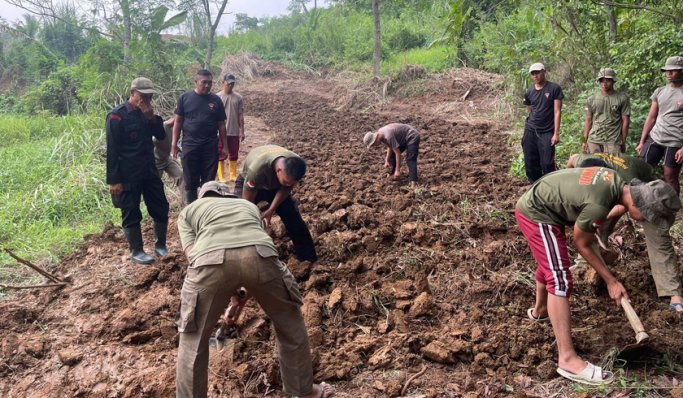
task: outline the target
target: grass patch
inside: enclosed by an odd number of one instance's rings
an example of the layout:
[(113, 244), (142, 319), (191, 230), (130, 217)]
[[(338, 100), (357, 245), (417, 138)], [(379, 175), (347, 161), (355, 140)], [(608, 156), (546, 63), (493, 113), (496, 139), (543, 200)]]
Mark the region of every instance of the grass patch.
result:
[[(44, 260), (51, 265), (60, 257), (72, 251), (75, 246), (81, 242), (84, 234), (99, 232), (106, 220), (116, 220), (119, 214), (111, 205), (105, 180), (105, 150), (104, 119), (103, 115), (67, 117), (34, 117), (0, 116), (0, 186), (5, 188), (0, 196), (3, 205), (0, 209), (0, 245), (14, 250), (20, 256), (33, 261)], [(16, 262), (5, 254), (0, 254), (0, 280), (16, 282), (21, 272), (16, 268)]]
[(435, 73), (442, 72), (456, 65), (449, 55), (449, 49), (444, 46), (437, 46), (435, 47), (423, 47), (411, 49), (401, 53), (391, 55), (388, 59), (382, 61), (381, 68), (381, 72), (383, 76), (391, 75), (395, 74), (408, 65), (419, 65), (423, 67), (430, 73)]

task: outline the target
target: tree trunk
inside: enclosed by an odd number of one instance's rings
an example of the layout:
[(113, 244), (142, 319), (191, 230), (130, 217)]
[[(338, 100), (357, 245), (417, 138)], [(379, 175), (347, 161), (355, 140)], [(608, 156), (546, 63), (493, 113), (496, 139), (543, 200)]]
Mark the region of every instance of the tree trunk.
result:
[(122, 13), (123, 25), (124, 30), (122, 39), (123, 49), (123, 60), (124, 64), (130, 64), (130, 43), (132, 35), (132, 27), (131, 18), (130, 5), (128, 0), (121, 0), (120, 4)]
[(613, 5), (606, 5), (608, 18), (609, 30), (609, 37), (610, 43), (615, 44), (617, 41), (617, 26), (616, 13)]
[(215, 17), (214, 21), (211, 20), (210, 7), (208, 0), (204, 0), (205, 11), (210, 28), (208, 40), (207, 52), (206, 57), (204, 64), (204, 68), (209, 69), (212, 56), (216, 31), (226, 7), (229, 0), (222, 0), (222, 3)]
[(381, 32), (380, 23), (379, 4), (380, 0), (372, 0), (372, 4), (374, 25), (374, 41), (373, 64), (373, 74), (375, 78), (380, 76), (381, 45)]

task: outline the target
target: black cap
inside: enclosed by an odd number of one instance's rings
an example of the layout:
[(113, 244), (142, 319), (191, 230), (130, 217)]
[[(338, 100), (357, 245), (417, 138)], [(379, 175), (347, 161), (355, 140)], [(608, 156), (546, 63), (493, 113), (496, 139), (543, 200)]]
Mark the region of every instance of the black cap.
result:
[(224, 81), (225, 81), (229, 83), (235, 83), (236, 81), (235, 76), (231, 74), (226, 74), (224, 77)]

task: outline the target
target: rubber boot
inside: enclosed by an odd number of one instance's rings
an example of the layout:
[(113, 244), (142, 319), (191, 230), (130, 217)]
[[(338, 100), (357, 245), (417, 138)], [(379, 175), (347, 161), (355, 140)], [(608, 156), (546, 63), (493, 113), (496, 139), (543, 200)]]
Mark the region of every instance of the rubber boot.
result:
[(225, 175), (226, 173), (225, 160), (219, 160), (218, 162), (216, 179), (220, 182), (223, 183), (227, 183), (227, 178), (229, 178)]
[(124, 228), (123, 231), (127, 239), (131, 253), (131, 259), (135, 262), (139, 264), (149, 264), (154, 262), (154, 258), (145, 252), (143, 248), (143, 243), (141, 231), (139, 227), (137, 228)]
[(229, 163), (229, 180), (233, 182), (236, 181), (237, 175), (237, 161), (230, 160)]
[(155, 222), (154, 226), (154, 230), (156, 239), (155, 246), (155, 255), (162, 257), (168, 254), (168, 251), (166, 245), (167, 229), (168, 223), (159, 223)]
[(187, 191), (186, 189), (185, 194), (185, 201), (187, 205), (188, 205), (197, 200), (197, 191), (195, 190), (191, 190)]

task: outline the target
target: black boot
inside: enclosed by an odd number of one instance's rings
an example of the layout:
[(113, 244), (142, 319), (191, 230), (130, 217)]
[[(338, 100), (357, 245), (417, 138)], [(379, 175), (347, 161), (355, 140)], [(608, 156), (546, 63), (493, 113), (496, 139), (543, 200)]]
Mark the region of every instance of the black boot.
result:
[(186, 205), (188, 205), (195, 201), (198, 197), (196, 189), (192, 190), (186, 190), (185, 193), (185, 199)]
[(168, 222), (160, 223), (154, 222), (154, 230), (156, 239), (155, 246), (155, 251), (156, 255), (162, 257), (168, 254), (168, 251), (166, 246), (167, 228)]
[(131, 253), (131, 257), (133, 261), (139, 264), (149, 264), (154, 262), (154, 258), (146, 253), (143, 248), (143, 243), (141, 231), (139, 227), (137, 228), (123, 228), (123, 232), (127, 239)]

